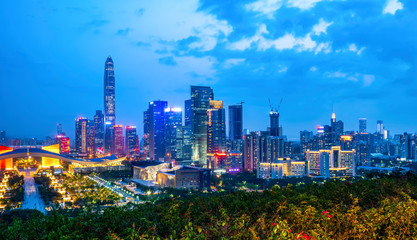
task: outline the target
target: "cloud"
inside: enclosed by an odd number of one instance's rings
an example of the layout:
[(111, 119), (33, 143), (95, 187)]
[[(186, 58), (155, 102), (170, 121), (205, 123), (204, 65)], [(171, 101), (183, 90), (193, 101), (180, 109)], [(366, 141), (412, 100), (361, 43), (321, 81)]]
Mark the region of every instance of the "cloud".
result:
[(323, 1), (324, 0), (289, 0), (288, 2), (288, 6), (292, 7), (296, 7), (302, 10), (306, 10), (310, 9), (314, 7), (316, 3)]
[(366, 87), (370, 86), (375, 80), (375, 75), (367, 74), (356, 73), (352, 74), (339, 71), (335, 71), (337, 72), (328, 72), (324, 74), (329, 78), (341, 78), (349, 80), (349, 81), (358, 82), (361, 80), (363, 86)]
[[(255, 45), (259, 51), (265, 51), (272, 48), (280, 51), (285, 50), (293, 49), (299, 52), (308, 51), (314, 51), (316, 55), (321, 52), (328, 54), (331, 50), (330, 42), (322, 43), (318, 43), (311, 38), (311, 33), (307, 33), (304, 37), (297, 37), (292, 33), (286, 33), (282, 36), (278, 38), (274, 39), (266, 38), (269, 33), (267, 29), (265, 24), (261, 24), (254, 36), (250, 38), (243, 38), (240, 40), (229, 44), (228, 47), (231, 50), (237, 50), (242, 51), (248, 49)], [(313, 26), (312, 33), (316, 32), (322, 33), (327, 27), (323, 25), (329, 25), (329, 23), (322, 23), (325, 21), (319, 21), (321, 22), (315, 26), (315, 30)], [(320, 25), (322, 27), (316, 27)]]
[(245, 58), (233, 58), (229, 59), (228, 58), (225, 62), (224, 60), (223, 67), (226, 68), (230, 68), (234, 66), (238, 65), (244, 62), (245, 60)]
[(333, 22), (327, 22), (325, 21), (321, 18), (319, 21), (319, 23), (313, 26), (313, 30), (312, 31), (315, 35), (319, 36), (322, 33), (327, 34), (327, 29), (331, 24), (332, 26)]
[(129, 28), (124, 28), (126, 29), (120, 29), (114, 34), (121, 36), (125, 36), (133, 29)]
[(176, 66), (177, 64), (177, 63), (172, 56), (167, 56), (165, 57), (159, 58), (158, 61), (161, 65), (162, 64), (168, 66)]
[(264, 15), (268, 17), (269, 18), (273, 18), (274, 15), (277, 10), (282, 7), (283, 3), (283, 1), (281, 0), (259, 0), (252, 3), (246, 5), (246, 9), (250, 11), (257, 12), (261, 15)]
[(397, 0), (387, 0), (386, 4), (383, 10), (383, 13), (386, 14), (390, 14), (395, 15), (397, 10), (402, 10), (403, 8), (403, 4)]
[(143, 8), (139, 8), (141, 9), (137, 9), (135, 12), (135, 13), (137, 16), (141, 16), (145, 13), (145, 9)]

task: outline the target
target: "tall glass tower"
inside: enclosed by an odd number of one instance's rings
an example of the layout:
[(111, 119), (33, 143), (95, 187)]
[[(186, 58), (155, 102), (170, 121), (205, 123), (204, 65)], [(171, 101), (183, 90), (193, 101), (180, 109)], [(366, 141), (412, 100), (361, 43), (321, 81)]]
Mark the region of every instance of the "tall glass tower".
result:
[(104, 83), (104, 107), (105, 129), (105, 141), (104, 139), (105, 154), (110, 153), (113, 148), (112, 143), (112, 137), (111, 132), (114, 125), (116, 124), (115, 119), (115, 83), (114, 68), (114, 64), (110, 55), (105, 62)]
[(116, 124), (115, 119), (115, 83), (114, 68), (114, 64), (112, 59), (110, 55), (105, 62), (104, 83), (104, 107), (105, 121), (110, 121), (112, 126)]
[(210, 87), (200, 86), (191, 86), (191, 113), (192, 151), (192, 161), (196, 164), (203, 167), (207, 166), (207, 126), (208, 118), (207, 111), (210, 107), (210, 100), (214, 100), (213, 91)]

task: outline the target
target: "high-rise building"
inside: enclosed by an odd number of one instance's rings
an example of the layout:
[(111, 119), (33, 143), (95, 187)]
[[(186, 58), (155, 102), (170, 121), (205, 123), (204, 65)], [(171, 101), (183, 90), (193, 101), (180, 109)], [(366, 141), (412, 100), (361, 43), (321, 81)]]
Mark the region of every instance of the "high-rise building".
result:
[(70, 139), (71, 138), (60, 135), (57, 135), (57, 142), (59, 145), (59, 153), (62, 154), (69, 154), (70, 152)]
[(0, 132), (0, 145), (6, 145), (6, 131), (4, 130)]
[(279, 137), (280, 135), (279, 118), (279, 113), (275, 110), (271, 109), (270, 116), (270, 135), (273, 136)]
[(62, 126), (62, 124), (58, 123), (57, 126), (57, 135), (63, 135)]
[(243, 136), (244, 140), (244, 155), (243, 159), (244, 159), (243, 163), (243, 167), (244, 171), (251, 172), (252, 172), (257, 169), (256, 168), (259, 161), (259, 136), (254, 132), (249, 132), (251, 133)]
[(191, 120), (192, 142), (192, 159), (196, 165), (203, 166), (207, 165), (207, 124), (208, 118), (207, 111), (210, 107), (210, 100), (214, 100), (213, 91), (210, 87), (198, 86), (191, 86), (191, 110), (192, 116)]
[(112, 153), (113, 145), (112, 147), (113, 139), (113, 126), (111, 123), (111, 121), (105, 121), (104, 124), (105, 131), (104, 132), (104, 152), (105, 154), (109, 154)]
[(114, 64), (112, 59), (109, 55), (105, 62), (104, 81), (104, 115), (105, 121), (104, 119), (105, 125), (105, 138), (104, 142), (105, 146), (105, 153), (110, 153), (113, 146), (111, 146), (112, 140), (111, 127), (116, 124), (116, 120), (115, 113), (116, 113), (115, 106), (115, 85)]
[(191, 108), (191, 99), (187, 99), (189, 100), (185, 100), (184, 105), (185, 105), (185, 109), (184, 113), (185, 123), (184, 121), (185, 126), (191, 126), (192, 117)]
[(94, 117), (95, 137), (95, 153), (100, 155), (103, 154), (104, 154), (104, 144), (105, 130), (104, 115), (101, 110), (96, 110), (96, 113)]
[(384, 135), (384, 130), (383, 121), (381, 120), (377, 120), (377, 133), (383, 135)]
[(238, 105), (230, 105), (229, 108), (229, 139), (234, 140), (242, 139), (243, 129), (243, 117), (242, 104)]
[(165, 145), (165, 136), (166, 132), (165, 119), (165, 109), (167, 108), (168, 102), (166, 101), (161, 101), (157, 100), (159, 101), (154, 101), (149, 103), (149, 108), (144, 114), (144, 118), (145, 134), (147, 138), (148, 143), (147, 144), (148, 149), (149, 147), (149, 152), (148, 157), (152, 160), (160, 160), (164, 161), (166, 148)]
[(359, 133), (365, 133), (367, 132), (367, 128), (366, 124), (367, 125), (366, 123), (367, 119), (365, 118), (360, 118), (359, 121)]
[(137, 133), (136, 126), (126, 126), (125, 129), (125, 135), (126, 141), (125, 139), (126, 155), (129, 156), (133, 156), (139, 152), (138, 138)]
[(218, 101), (210, 100), (210, 107), (207, 111), (208, 118), (207, 125), (207, 153), (222, 153), (226, 152), (226, 138), (225, 115), (225, 110), (223, 107), (223, 101)]
[(172, 159), (178, 159), (179, 157), (177, 154), (178, 146), (176, 145), (181, 144), (182, 146), (182, 142), (177, 141), (178, 134), (177, 129), (178, 127), (182, 126), (182, 109), (180, 108), (167, 108), (163, 111), (165, 111), (165, 127), (166, 131), (165, 136), (165, 146), (166, 148), (165, 153), (165, 157), (168, 162)]
[(123, 125), (114, 125), (113, 128), (113, 142), (112, 144), (113, 148), (112, 153), (119, 157), (124, 155), (124, 146), (123, 129)]
[(92, 121), (86, 118), (80, 117), (75, 120), (76, 137), (75, 135), (75, 148), (78, 154), (90, 154), (94, 153), (94, 125)]

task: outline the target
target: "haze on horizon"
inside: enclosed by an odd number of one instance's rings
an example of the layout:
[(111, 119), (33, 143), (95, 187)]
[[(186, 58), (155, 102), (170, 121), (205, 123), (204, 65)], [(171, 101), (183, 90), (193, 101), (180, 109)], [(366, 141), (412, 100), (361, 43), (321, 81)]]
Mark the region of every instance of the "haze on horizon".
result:
[(385, 127), (392, 133), (417, 132), (415, 104), (417, 100), (416, 64), (417, 56), (417, 2), (412, 0), (247, 0), (243, 1), (193, 0), (179, 2), (166, 0), (150, 1), (42, 1), (7, 1), (0, 10), (0, 18), (3, 23), (3, 37), (0, 41), (1, 64), (0, 73), (0, 100), (2, 107), (0, 130), (6, 130), (9, 137), (43, 137), (56, 134), (56, 123), (62, 123), (67, 136), (74, 137), (74, 119), (79, 116), (92, 118), (96, 110), (103, 110), (103, 84), (104, 62), (109, 54), (115, 62), (116, 90), (116, 120), (118, 124), (136, 125), (142, 135), (143, 125), (143, 112), (148, 106), (148, 102), (159, 99), (168, 101), (170, 106), (183, 107), (184, 101), (190, 97), (190, 85), (205, 85), (213, 88), (215, 98), (224, 101), (226, 106), (244, 101), (244, 129), (265, 130), (269, 124), (269, 97), (275, 107), (283, 97), (280, 111), (284, 134), (291, 139), (298, 138), (300, 130), (315, 130), (316, 126), (329, 123), (333, 104), (337, 119), (344, 121), (346, 130), (358, 130), (358, 118), (368, 118), (368, 131), (375, 132), (377, 120), (383, 120)]

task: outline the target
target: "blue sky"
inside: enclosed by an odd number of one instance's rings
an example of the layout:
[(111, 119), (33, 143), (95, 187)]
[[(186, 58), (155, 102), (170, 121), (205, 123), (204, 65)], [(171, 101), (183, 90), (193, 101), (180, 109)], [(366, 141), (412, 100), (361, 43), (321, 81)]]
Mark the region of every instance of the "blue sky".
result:
[(263, 130), (268, 126), (269, 98), (275, 106), (283, 98), (280, 113), (285, 135), (298, 139), (300, 130), (314, 130), (317, 125), (329, 123), (333, 104), (337, 118), (345, 121), (345, 129), (358, 130), (358, 118), (368, 118), (368, 130), (376, 131), (376, 120), (381, 119), (390, 133), (417, 132), (415, 104), (417, 100), (416, 64), (417, 50), (417, 1), (411, 0), (201, 0), (174, 1), (170, 0), (132, 1), (6, 1), (0, 11), (0, 19), (3, 23), (0, 43), (1, 65), (0, 72), (2, 113), (0, 119), (0, 129), (7, 130), (8, 136), (23, 137), (54, 135), (58, 121), (70, 137), (74, 137), (74, 119), (79, 116), (92, 118), (96, 109), (103, 109), (103, 75), (105, 58), (110, 54), (115, 62), (116, 86), (116, 114), (118, 123), (136, 125), (142, 130), (143, 113), (149, 101), (160, 99), (169, 101), (169, 105), (183, 107), (183, 100), (189, 98), (191, 85), (208, 85), (214, 89), (215, 99), (224, 100), (226, 106), (244, 101), (244, 129)]

